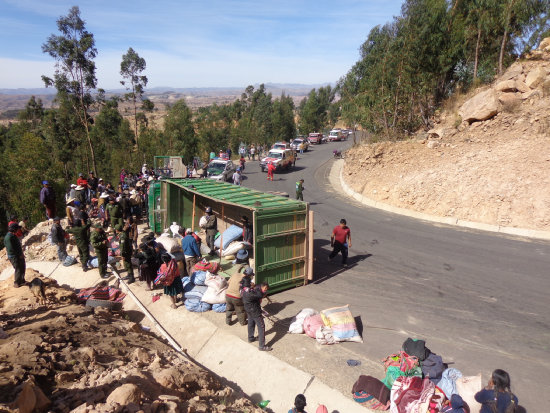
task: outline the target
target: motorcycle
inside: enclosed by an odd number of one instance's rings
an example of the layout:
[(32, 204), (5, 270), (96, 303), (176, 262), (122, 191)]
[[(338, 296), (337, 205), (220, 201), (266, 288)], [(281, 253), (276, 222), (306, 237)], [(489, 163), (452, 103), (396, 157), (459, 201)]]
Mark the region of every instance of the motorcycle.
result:
[(336, 159), (342, 159), (343, 157), (342, 152), (339, 150), (333, 150), (333, 157)]

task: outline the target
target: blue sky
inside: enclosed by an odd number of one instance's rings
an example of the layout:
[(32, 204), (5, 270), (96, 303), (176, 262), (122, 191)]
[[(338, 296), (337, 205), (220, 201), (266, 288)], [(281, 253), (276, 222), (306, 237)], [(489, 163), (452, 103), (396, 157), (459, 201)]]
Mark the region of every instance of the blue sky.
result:
[(58, 34), (56, 20), (74, 5), (79, 6), (88, 31), (94, 34), (98, 55), (96, 59), (98, 86), (106, 89), (119, 88), (121, 56), (131, 47), (147, 62), (146, 74), (149, 80), (149, 87), (165, 86), (178, 87), (239, 87), (259, 83), (289, 83), (316, 84), (337, 81), (359, 58), (358, 48), (363, 43), (372, 27), (387, 22), (400, 13), (402, 0), (270, 0), (148, 0), (84, 0), (77, 3), (63, 0), (0, 0), (0, 88), (25, 88), (42, 87), (41, 75), (52, 75), (54, 70), (53, 59), (41, 52), (41, 46), (50, 34)]

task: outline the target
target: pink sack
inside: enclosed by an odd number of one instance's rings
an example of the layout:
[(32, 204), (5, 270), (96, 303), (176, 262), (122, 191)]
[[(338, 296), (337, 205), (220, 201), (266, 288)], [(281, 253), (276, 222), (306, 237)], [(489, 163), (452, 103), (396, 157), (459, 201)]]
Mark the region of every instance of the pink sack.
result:
[(324, 326), (324, 323), (322, 318), (321, 315), (317, 314), (315, 315), (309, 316), (305, 318), (303, 326), (305, 334), (312, 338), (316, 338), (316, 334), (317, 330)]

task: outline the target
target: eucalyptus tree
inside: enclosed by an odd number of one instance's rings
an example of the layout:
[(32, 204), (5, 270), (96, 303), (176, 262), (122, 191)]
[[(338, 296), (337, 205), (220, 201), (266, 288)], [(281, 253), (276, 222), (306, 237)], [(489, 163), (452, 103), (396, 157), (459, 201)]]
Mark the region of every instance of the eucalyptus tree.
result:
[(56, 61), (54, 77), (41, 76), (46, 87), (56, 87), (58, 94), (58, 100), (67, 100), (83, 128), (84, 128), (94, 172), (97, 172), (96, 156), (90, 133), (90, 126), (93, 122), (89, 112), (94, 102), (93, 91), (97, 88), (96, 68), (94, 60), (97, 55), (97, 51), (93, 34), (87, 31), (84, 20), (82, 20), (78, 6), (73, 6), (66, 16), (61, 16), (57, 21), (57, 25), (60, 35), (52, 34), (42, 46), (42, 51), (48, 54)]

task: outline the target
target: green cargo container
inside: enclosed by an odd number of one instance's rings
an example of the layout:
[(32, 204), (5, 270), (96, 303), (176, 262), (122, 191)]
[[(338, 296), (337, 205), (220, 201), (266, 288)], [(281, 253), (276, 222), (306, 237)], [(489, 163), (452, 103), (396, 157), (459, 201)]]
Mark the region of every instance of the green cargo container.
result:
[(247, 216), (252, 224), (254, 232), (254, 268), (256, 275), (256, 283), (268, 281), (271, 293), (302, 285), (312, 278), (313, 222), (313, 213), (307, 203), (238, 186), (206, 179), (163, 179), (151, 185), (149, 196), (149, 207), (150, 225), (157, 234), (174, 222), (187, 228), (196, 229), (206, 207), (210, 205), (218, 219), (218, 228), (221, 233), (232, 224), (241, 225), (241, 216)]

